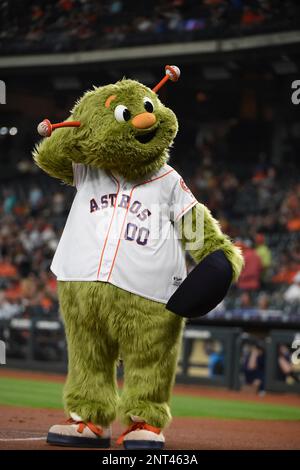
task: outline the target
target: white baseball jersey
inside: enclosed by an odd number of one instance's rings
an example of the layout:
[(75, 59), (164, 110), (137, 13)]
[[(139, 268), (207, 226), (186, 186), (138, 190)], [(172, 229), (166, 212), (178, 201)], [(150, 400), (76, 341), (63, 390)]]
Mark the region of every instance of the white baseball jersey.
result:
[(80, 164), (73, 164), (74, 184), (77, 190), (63, 233), (50, 268), (60, 281), (98, 281), (107, 282), (140, 296), (160, 302), (166, 303), (187, 275), (184, 251), (181, 241), (178, 237), (176, 222), (198, 202), (189, 190), (180, 176), (171, 166), (165, 165), (148, 180), (131, 183), (119, 176), (105, 171)]

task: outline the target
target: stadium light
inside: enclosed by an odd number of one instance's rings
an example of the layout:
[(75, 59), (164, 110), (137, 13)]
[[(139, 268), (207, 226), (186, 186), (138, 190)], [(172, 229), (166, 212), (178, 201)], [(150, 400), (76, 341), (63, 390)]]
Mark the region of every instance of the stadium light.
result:
[(15, 127), (11, 127), (9, 130), (9, 134), (12, 136), (14, 136), (18, 133), (18, 129)]

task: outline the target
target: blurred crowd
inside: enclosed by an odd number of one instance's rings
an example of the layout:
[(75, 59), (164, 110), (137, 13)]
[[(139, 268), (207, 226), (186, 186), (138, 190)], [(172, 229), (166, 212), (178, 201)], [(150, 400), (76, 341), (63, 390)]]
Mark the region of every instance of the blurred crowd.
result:
[[(198, 128), (191, 132), (191, 123), (178, 116), (184, 130), (178, 136), (173, 150), (171, 163), (183, 176), (197, 199), (207, 205), (219, 221), (224, 232), (228, 234), (243, 251), (245, 266), (240, 278), (220, 307), (222, 311), (264, 312), (271, 311), (283, 312), (299, 322), (300, 316), (300, 188), (297, 159), (293, 157), (300, 140), (300, 133), (296, 124), (290, 125), (288, 135), (284, 131), (284, 124), (272, 125), (273, 131), (267, 131), (266, 123), (255, 118), (251, 121), (238, 117), (234, 120), (201, 122)], [(56, 282), (49, 268), (74, 195), (73, 189), (51, 178), (39, 171), (30, 156), (30, 150), (22, 151), (22, 141), (4, 136), (11, 144), (3, 147), (9, 156), (6, 168), (13, 166), (15, 173), (10, 177), (8, 172), (0, 185), (0, 318), (9, 318), (16, 315), (29, 316), (36, 315), (57, 316), (58, 309), (56, 291)], [(190, 270), (193, 265), (188, 261)]]
[[(240, 85), (234, 93), (218, 92), (217, 82), (203, 81), (200, 73), (185, 90), (184, 96), (172, 95), (172, 107), (178, 116), (180, 128), (172, 154), (171, 164), (181, 173), (197, 199), (207, 205), (220, 223), (223, 229), (242, 249), (245, 260), (245, 267), (239, 280), (221, 306), (223, 310), (273, 310), (300, 315), (300, 192), (298, 155), (300, 147), (300, 126), (289, 110), (285, 110), (276, 93), (281, 85), (280, 77), (272, 82), (270, 69), (268, 72), (257, 75), (257, 81), (237, 75)], [(20, 47), (42, 47), (46, 44), (64, 48), (65, 43), (61, 36), (69, 38), (71, 50), (76, 50), (76, 42), (89, 38), (98, 46), (96, 37), (104, 47), (118, 33), (129, 41), (132, 33), (153, 41), (153, 36), (173, 32), (175, 40), (180, 39), (180, 32), (207, 30), (218, 25), (224, 32), (223, 23), (230, 20), (230, 26), (247, 27), (297, 17), (299, 2), (264, 0), (182, 0), (140, 1), (50, 0), (39, 2), (32, 0), (0, 0), (0, 21), (5, 27), (0, 30), (0, 50), (16, 38)], [(41, 313), (48, 316), (57, 315), (56, 281), (50, 272), (49, 267), (69, 210), (73, 195), (73, 190), (42, 174), (32, 162), (30, 155), (36, 136), (26, 114), (20, 113), (20, 133), (16, 136), (0, 133), (1, 154), (0, 173), (0, 318), (9, 318), (16, 315), (29, 316)], [(54, 98), (50, 95), (41, 105), (61, 120), (67, 111), (68, 101), (58, 95)], [(53, 34), (53, 43), (44, 40), (46, 34)], [(29, 104), (20, 93), (24, 109)], [(39, 101), (33, 101), (33, 108), (40, 106)], [(231, 36), (231, 28), (225, 28)]]
[[(265, 394), (266, 370), (266, 349), (265, 342), (254, 337), (250, 337), (243, 343), (242, 354), (242, 370), (244, 374), (244, 389), (253, 391), (262, 396)], [(275, 380), (286, 383), (288, 385), (299, 383), (300, 379), (299, 371), (292, 362), (291, 355), (290, 345), (283, 343), (277, 343), (277, 354), (275, 370)]]
[(3, 195), (0, 216), (0, 319), (8, 319), (17, 315), (24, 317), (57, 317), (58, 311), (56, 288), (56, 280), (49, 270), (51, 261), (64, 225), (69, 203), (65, 193), (54, 186), (53, 191), (46, 191), (36, 184), (32, 184), (23, 198), (19, 195), (22, 194), (11, 187), (3, 190)]
[(277, 0), (162, 0), (155, 1), (142, 0), (138, 2), (131, 0), (52, 0), (0, 0), (0, 52), (4, 54), (9, 53), (38, 52), (56, 52), (73, 50), (87, 50), (95, 48), (157, 43), (175, 41), (186, 41), (212, 37), (237, 36), (257, 31), (271, 31), (292, 28), (296, 25), (299, 18), (299, 2), (292, 0), (283, 1)]
[[(221, 134), (215, 131), (220, 124), (216, 124), (211, 126), (208, 134), (202, 126), (201, 136), (197, 135), (196, 139), (194, 159), (197, 163), (190, 172), (187, 180), (191, 189), (199, 201), (205, 203), (220, 222), (223, 231), (229, 235), (242, 250), (245, 261), (245, 266), (237, 284), (231, 290), (221, 307), (229, 309), (257, 309), (262, 310), (273, 309), (295, 314), (300, 317), (300, 185), (296, 163), (279, 161), (276, 165), (262, 153), (249, 164), (236, 161), (227, 146), (231, 137), (225, 131)], [(240, 148), (244, 151), (248, 137)], [(179, 170), (184, 174), (184, 166)]]
[[(232, 171), (219, 174), (209, 171), (206, 161), (206, 168), (201, 170), (188, 180), (193, 191), (198, 199), (206, 204), (219, 219), (224, 231), (232, 237), (243, 252), (245, 260), (245, 266), (240, 278), (223, 305), (224, 309), (248, 309), (255, 308), (260, 310), (279, 309), (298, 313), (300, 302), (300, 184), (295, 184), (283, 189), (276, 171), (272, 168), (258, 178), (256, 172), (252, 179), (244, 181)], [(18, 314), (24, 316), (41, 315), (56, 316), (58, 311), (55, 279), (49, 269), (73, 196), (73, 190), (47, 178), (47, 177), (26, 176), (26, 185), (21, 182), (10, 185), (3, 184), (0, 211), (0, 318), (9, 318)], [(253, 206), (256, 216), (249, 216), (246, 211), (240, 212), (239, 204), (242, 197)], [(261, 211), (259, 194), (263, 193), (264, 201), (266, 187), (270, 192), (267, 198), (269, 205), (264, 204)], [(276, 188), (280, 188), (280, 198), (278, 197)]]

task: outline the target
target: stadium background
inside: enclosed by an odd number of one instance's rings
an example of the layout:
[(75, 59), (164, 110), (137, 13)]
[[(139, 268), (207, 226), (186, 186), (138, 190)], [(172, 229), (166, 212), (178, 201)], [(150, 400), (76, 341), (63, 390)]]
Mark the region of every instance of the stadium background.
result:
[(41, 173), (31, 160), (31, 151), (37, 139), (36, 126), (46, 116), (56, 123), (65, 119), (74, 102), (86, 89), (115, 81), (126, 75), (153, 87), (162, 77), (165, 63), (173, 63), (181, 67), (182, 76), (177, 85), (170, 84), (159, 92), (160, 97), (178, 116), (180, 128), (171, 156), (171, 163), (183, 176), (196, 197), (210, 208), (228, 234), (242, 247), (246, 260), (246, 267), (238, 284), (232, 287), (226, 300), (206, 317), (189, 323), (185, 332), (173, 404), (176, 428), (180, 439), (169, 444), (175, 448), (187, 445), (187, 428), (198, 419), (192, 448), (300, 448), (299, 366), (292, 361), (293, 342), (300, 338), (300, 188), (299, 171), (300, 133), (300, 106), (292, 102), (292, 83), (300, 78), (300, 5), (295, 1), (253, 0), (204, 0), (126, 1), (68, 0), (42, 1), (0, 0), (0, 78), (6, 83), (6, 104), (0, 104), (0, 337), (6, 344), (6, 364), (0, 368), (0, 409), (5, 419), (0, 438), (0, 447), (13, 448), (18, 446), (44, 447), (42, 441), (28, 440), (44, 433), (56, 412), (61, 415), (61, 384), (66, 367), (66, 349), (57, 301), (55, 280), (48, 269), (75, 191)]

